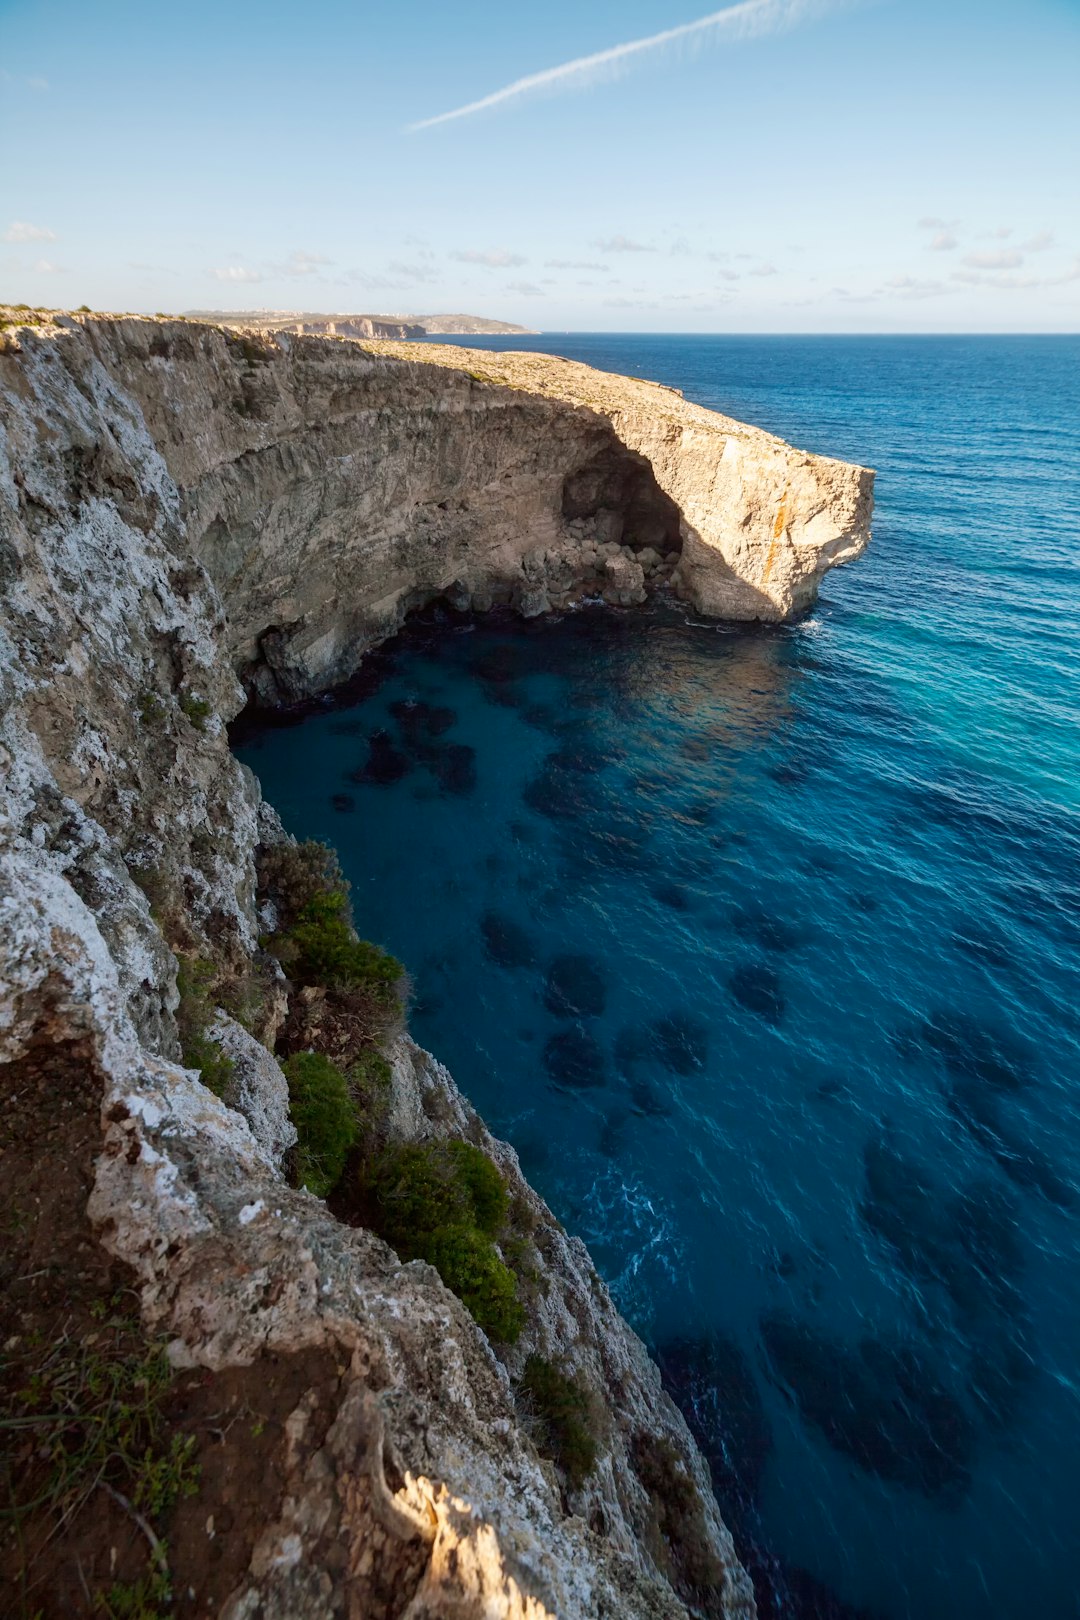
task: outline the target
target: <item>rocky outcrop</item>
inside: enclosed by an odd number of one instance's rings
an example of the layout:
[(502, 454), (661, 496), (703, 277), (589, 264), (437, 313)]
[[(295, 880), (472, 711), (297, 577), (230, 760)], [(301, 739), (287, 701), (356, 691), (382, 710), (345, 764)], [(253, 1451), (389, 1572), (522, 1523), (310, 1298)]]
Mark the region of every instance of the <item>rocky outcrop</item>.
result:
[(267, 311), (192, 311), (184, 312), (188, 318), (245, 329), (256, 328), (266, 332), (282, 331), (300, 334), (360, 338), (416, 339), (430, 334), (445, 335), (522, 335), (531, 329), (491, 319), (463, 314), (428, 315), (326, 314), (309, 312)]
[[(756, 559), (771, 521), (776, 549), (769, 575), (795, 597), (843, 545), (864, 544), (869, 475), (802, 456), (641, 384), (587, 383), (551, 362), (544, 393), (506, 375), (471, 376), (460, 350), (451, 366), (323, 339), (258, 338), (176, 323), (66, 318), (0, 337), (0, 1079), (23, 1098), (28, 1071), (49, 1107), (48, 1078), (75, 1073), (56, 1106), (90, 1108), (83, 1135), (97, 1146), (89, 1213), (101, 1244), (136, 1277), (145, 1323), (168, 1334), (174, 1363), (217, 1375), (316, 1357), (304, 1398), (286, 1412), (273, 1496), (220, 1612), (223, 1618), (377, 1616), (750, 1617), (754, 1599), (711, 1496), (706, 1468), (642, 1346), (620, 1317), (585, 1254), (523, 1181), (512, 1149), (491, 1140), (442, 1067), (402, 1036), (392, 1048), (391, 1128), (404, 1141), (464, 1135), (499, 1162), (519, 1209), (536, 1287), (521, 1342), (496, 1354), (467, 1312), (426, 1264), (405, 1265), (372, 1233), (342, 1225), (280, 1170), (293, 1136), (283, 1075), (268, 1048), (286, 1012), (284, 980), (260, 946), (255, 851), (283, 836), (255, 781), (230, 755), (224, 726), (245, 698), (237, 671), (262, 695), (307, 693), (343, 676), (412, 606), (439, 594), (476, 606), (499, 599), (537, 613), (586, 591), (626, 605), (675, 580), (683, 590), (713, 542), (704, 483), (742, 514), (745, 554)], [(573, 1373), (589, 1393), (600, 1439), (597, 1466), (572, 1484), (539, 1458), (514, 1381), (531, 1351)], [(207, 1034), (231, 1063), (220, 1100), (179, 1062), (177, 951), (243, 983), (256, 965), (266, 993), (250, 1030), (219, 1010)], [(679, 472), (682, 440), (699, 473)]]
[(408, 611), (441, 594), (460, 607), (515, 606), (533, 614), (591, 595), (628, 605), (643, 588), (635, 573), (607, 566), (613, 550), (704, 612), (744, 619), (783, 619), (810, 605), (826, 569), (863, 549), (868, 536), (872, 475), (862, 469), (794, 451), (775, 438), (687, 404), (670, 389), (535, 355), (498, 355), (432, 345), (412, 346), (234, 333), (183, 323), (93, 319), (24, 345), (24, 373), (48, 366), (67, 372), (76, 389), (85, 375), (107, 380), (141, 418), (166, 465), (190, 547), (221, 594), (233, 664), (264, 699), (303, 697), (350, 676), (366, 649), (398, 627)]

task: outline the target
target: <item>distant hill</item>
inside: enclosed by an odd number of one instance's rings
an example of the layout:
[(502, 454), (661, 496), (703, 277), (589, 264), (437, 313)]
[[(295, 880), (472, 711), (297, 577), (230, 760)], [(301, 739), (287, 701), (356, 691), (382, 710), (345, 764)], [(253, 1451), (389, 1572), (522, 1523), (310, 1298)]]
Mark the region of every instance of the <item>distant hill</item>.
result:
[(246, 311), (188, 310), (186, 316), (220, 324), (317, 335), (335, 335), (354, 338), (416, 339), (429, 335), (524, 334), (532, 330), (518, 325), (465, 314), (417, 315), (343, 314), (257, 310)]

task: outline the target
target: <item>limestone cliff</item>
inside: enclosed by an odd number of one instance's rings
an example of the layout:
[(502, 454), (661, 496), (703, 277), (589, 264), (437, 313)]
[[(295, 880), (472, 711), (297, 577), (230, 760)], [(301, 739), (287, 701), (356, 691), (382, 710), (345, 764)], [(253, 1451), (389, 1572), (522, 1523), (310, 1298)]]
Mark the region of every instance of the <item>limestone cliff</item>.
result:
[[(297, 997), (260, 942), (255, 855), (283, 837), (254, 780), (230, 756), (224, 724), (244, 702), (238, 674), (264, 696), (310, 693), (342, 677), (413, 605), (445, 592), (461, 602), (513, 601), (528, 610), (583, 588), (633, 597), (647, 573), (619, 547), (654, 553), (649, 578), (676, 576), (688, 592), (722, 540), (706, 486), (746, 519), (718, 578), (749, 557), (756, 595), (778, 612), (805, 599), (823, 568), (865, 542), (870, 475), (810, 458), (688, 407), (662, 390), (541, 367), (527, 390), (513, 360), (495, 382), (468, 374), (470, 358), (452, 350), (452, 366), (321, 338), (264, 339), (179, 323), (66, 317), (26, 327), (13, 315), (0, 338), (0, 1057), (5, 1106), (0, 1151), (7, 1186), (25, 1189), (8, 1310), (28, 1279), (64, 1273), (69, 1239), (87, 1275), (107, 1253), (135, 1280), (146, 1328), (168, 1334), (172, 1363), (212, 1382), (211, 1408), (269, 1400), (273, 1441), (221, 1559), (200, 1586), (194, 1563), (177, 1569), (182, 1612), (251, 1616), (752, 1616), (754, 1603), (687, 1428), (587, 1258), (522, 1180), (512, 1150), (491, 1141), (440, 1065), (401, 1035), (392, 1045), (391, 1126), (399, 1140), (469, 1137), (495, 1157), (524, 1213), (535, 1293), (520, 1344), (495, 1351), (429, 1265), (402, 1263), (385, 1243), (289, 1185), (280, 1167), (293, 1139), (284, 1078), (269, 1049)], [(211, 1034), (232, 1064), (222, 1100), (179, 1062), (177, 956), (205, 957), (238, 982), (255, 967), (269, 988), (250, 1032), (220, 1012)], [(559, 1362), (588, 1390), (600, 1439), (588, 1479), (569, 1480), (538, 1455), (515, 1382), (530, 1351)], [(197, 1524), (235, 1520), (228, 1471), (209, 1461)], [(246, 1459), (225, 1436), (231, 1470)]]

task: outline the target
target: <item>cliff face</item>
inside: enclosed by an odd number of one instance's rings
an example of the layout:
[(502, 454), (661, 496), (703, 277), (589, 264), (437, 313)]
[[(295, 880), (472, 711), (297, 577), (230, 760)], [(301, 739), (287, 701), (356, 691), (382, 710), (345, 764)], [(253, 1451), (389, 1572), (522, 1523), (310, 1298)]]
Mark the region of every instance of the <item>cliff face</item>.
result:
[[(309, 692), (341, 677), (414, 604), (441, 592), (532, 607), (558, 585), (629, 593), (646, 571), (617, 548), (627, 533), (691, 567), (690, 530), (674, 501), (708, 503), (678, 466), (679, 437), (730, 493), (720, 436), (673, 396), (630, 384), (621, 417), (591, 404), (496, 386), (455, 369), (320, 339), (259, 340), (173, 322), (72, 320), (0, 336), (0, 1077), (6, 1098), (3, 1167), (37, 1208), (26, 1275), (56, 1267), (60, 1229), (119, 1261), (136, 1280), (145, 1325), (168, 1335), (174, 1365), (281, 1393), (277, 1444), (206, 1612), (230, 1616), (751, 1616), (754, 1599), (710, 1493), (706, 1467), (640, 1343), (619, 1317), (584, 1252), (522, 1181), (512, 1149), (491, 1141), (440, 1065), (401, 1035), (392, 1047), (391, 1116), (399, 1140), (469, 1137), (497, 1159), (524, 1216), (534, 1293), (521, 1343), (496, 1355), (471, 1317), (426, 1264), (404, 1264), (372, 1233), (337, 1222), (318, 1199), (288, 1186), (279, 1166), (292, 1138), (285, 1081), (268, 1047), (294, 997), (278, 969), (254, 1039), (223, 1013), (213, 1035), (235, 1064), (223, 1102), (178, 1062), (176, 950), (240, 976), (259, 958), (255, 851), (283, 837), (254, 780), (230, 756), (224, 725), (244, 700), (237, 670), (264, 694)], [(600, 1441), (597, 1465), (584, 1483), (569, 1481), (538, 1456), (514, 1380), (533, 1351), (572, 1371), (588, 1391)], [(757, 459), (801, 490), (824, 488), (815, 463), (749, 433), (737, 456), (744, 488)], [(865, 474), (841, 468), (830, 541), (798, 542), (820, 562), (840, 522), (866, 510)], [(61, 1125), (82, 1145), (42, 1186), (39, 1169)], [(777, 546), (785, 556), (814, 522), (791, 498)], [(198, 1514), (223, 1517), (228, 1490), (210, 1469)]]
[(353, 343), (223, 332), (181, 324), (97, 320), (64, 339), (59, 352), (94, 360), (138, 407), (180, 496), (180, 514), (193, 550), (223, 596), (233, 662), (264, 696), (302, 696), (347, 677), (368, 647), (398, 626), (409, 610), (442, 593), (461, 608), (507, 603), (532, 614), (592, 593), (623, 603), (641, 599), (656, 571), (699, 611), (739, 619), (784, 619), (811, 605), (826, 569), (860, 553), (869, 538), (872, 473), (793, 450), (775, 438), (687, 404), (671, 390), (542, 356), (487, 354), (445, 346)]
[(334, 314), (273, 311), (187, 311), (188, 318), (243, 329), (256, 328), (263, 331), (358, 338), (413, 339), (430, 334), (449, 335), (510, 335), (526, 333), (529, 329), (512, 324), (466, 314), (422, 315)]

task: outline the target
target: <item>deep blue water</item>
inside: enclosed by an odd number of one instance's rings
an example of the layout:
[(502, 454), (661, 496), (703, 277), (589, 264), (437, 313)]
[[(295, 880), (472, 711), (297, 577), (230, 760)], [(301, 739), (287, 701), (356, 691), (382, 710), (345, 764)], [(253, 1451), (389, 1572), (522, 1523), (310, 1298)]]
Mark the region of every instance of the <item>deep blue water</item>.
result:
[(535, 623), (421, 623), (376, 659), (357, 701), (251, 738), (241, 750), (292, 832), (335, 842), (352, 881), (358, 926), (405, 959), (418, 986), (413, 1032), (439, 1055), (569, 1228), (583, 1235), (625, 1313), (656, 1351), (712, 1462), (722, 1502), (755, 1575), (763, 1615), (835, 1615), (841, 1602), (893, 1620), (1078, 1617), (1080, 1401), (1080, 1014), (1077, 991), (1080, 950), (1080, 339), (750, 339), (576, 335), (520, 342), (677, 386), (695, 400), (879, 471), (874, 546), (859, 563), (830, 575), (812, 617), (781, 631), (702, 625), (676, 607)]

